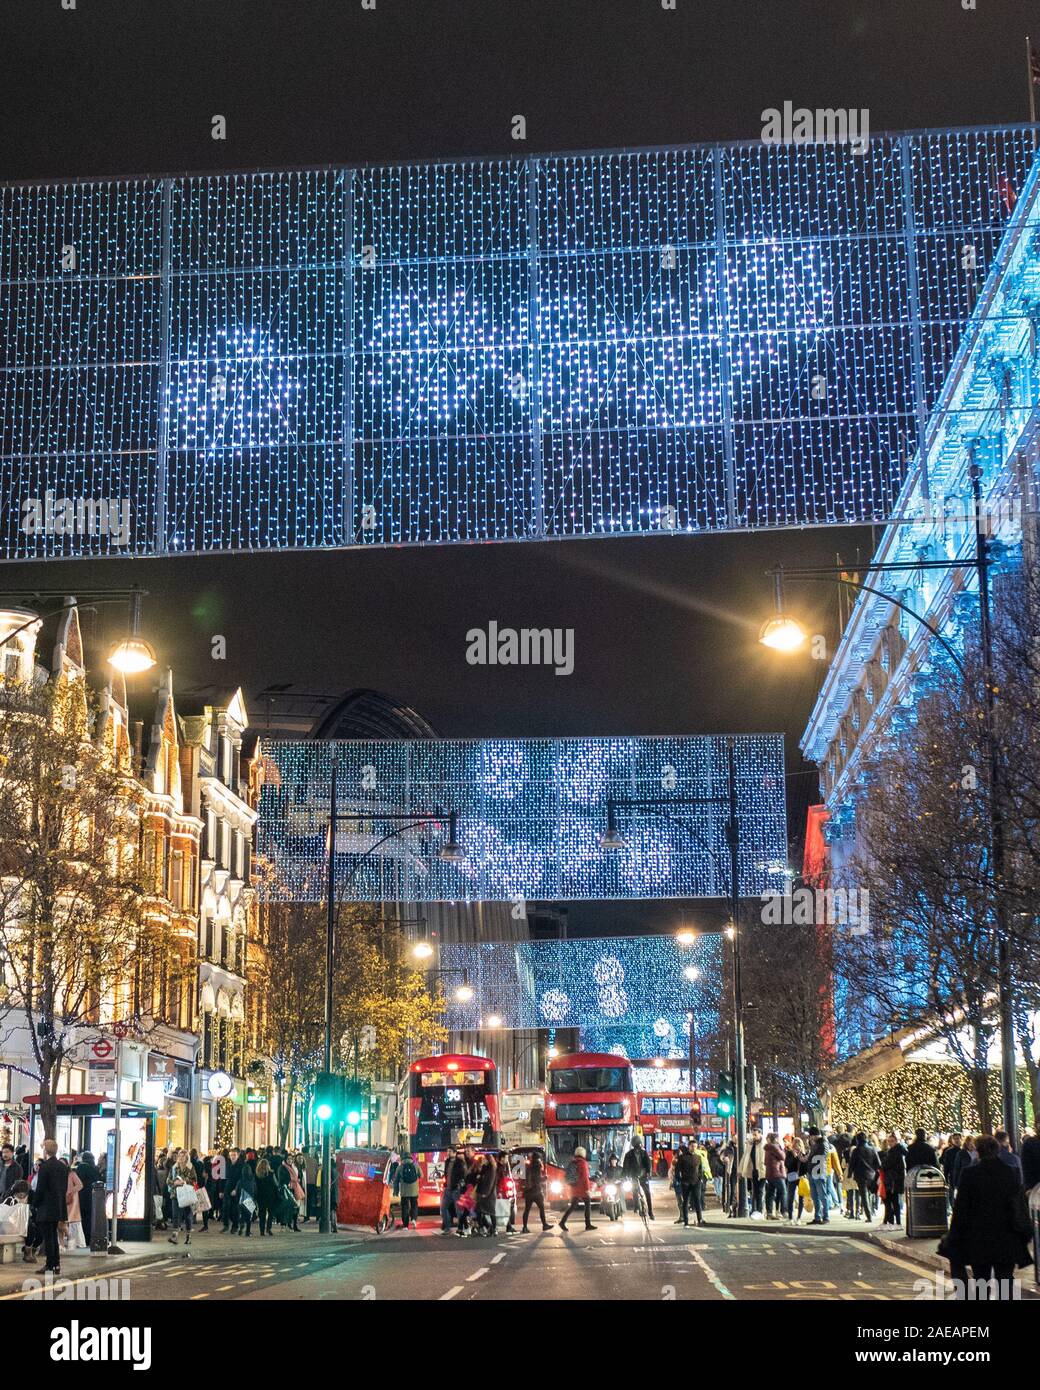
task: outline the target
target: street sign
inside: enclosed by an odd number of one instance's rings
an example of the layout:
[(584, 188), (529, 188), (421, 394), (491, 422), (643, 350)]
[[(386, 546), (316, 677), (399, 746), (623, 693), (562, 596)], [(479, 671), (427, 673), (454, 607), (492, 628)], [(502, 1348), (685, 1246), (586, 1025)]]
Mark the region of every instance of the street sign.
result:
[(98, 1061), (92, 1060), (88, 1062), (87, 1075), (87, 1092), (94, 1094), (106, 1094), (115, 1090), (115, 1063), (110, 1061)]
[(107, 1038), (100, 1038), (91, 1044), (91, 1051), (93, 1058), (100, 1062), (102, 1062), (114, 1059), (115, 1047), (113, 1043)]

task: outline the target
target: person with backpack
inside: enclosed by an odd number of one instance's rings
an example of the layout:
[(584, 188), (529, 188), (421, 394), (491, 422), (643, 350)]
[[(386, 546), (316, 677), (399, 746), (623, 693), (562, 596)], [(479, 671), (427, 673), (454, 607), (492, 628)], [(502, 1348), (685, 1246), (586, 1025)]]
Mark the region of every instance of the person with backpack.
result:
[(568, 1217), (580, 1206), (584, 1206), (585, 1230), (590, 1231), (596, 1229), (591, 1220), (591, 1178), (585, 1148), (580, 1146), (575, 1149), (573, 1161), (568, 1165), (566, 1176), (569, 1190), (569, 1204), (559, 1224), (560, 1230), (566, 1232)]
[(400, 1160), (394, 1177), (393, 1190), (395, 1196), (400, 1196), (401, 1208), (401, 1228), (416, 1229), (417, 1225), (420, 1170), (409, 1150), (402, 1150)]

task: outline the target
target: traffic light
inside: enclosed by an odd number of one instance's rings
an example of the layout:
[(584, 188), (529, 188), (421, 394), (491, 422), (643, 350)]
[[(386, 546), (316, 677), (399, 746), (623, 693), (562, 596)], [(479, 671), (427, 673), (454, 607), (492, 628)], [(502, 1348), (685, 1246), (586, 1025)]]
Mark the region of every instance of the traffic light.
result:
[(343, 1104), (343, 1086), (344, 1078), (334, 1073), (321, 1072), (316, 1075), (314, 1085), (312, 1106), (314, 1117), (323, 1123), (333, 1122), (342, 1114)]
[(724, 1117), (729, 1117), (735, 1113), (735, 1100), (734, 1085), (732, 1073), (724, 1071), (718, 1074), (717, 1089), (717, 1113)]
[(697, 1097), (692, 1103), (690, 1113), (691, 1123), (695, 1126), (699, 1126), (701, 1122), (702, 1109), (700, 1100)]
[(366, 1110), (364, 1090), (360, 1083), (355, 1081), (345, 1082), (343, 1109), (342, 1114), (343, 1122), (349, 1127), (357, 1129), (362, 1123)]

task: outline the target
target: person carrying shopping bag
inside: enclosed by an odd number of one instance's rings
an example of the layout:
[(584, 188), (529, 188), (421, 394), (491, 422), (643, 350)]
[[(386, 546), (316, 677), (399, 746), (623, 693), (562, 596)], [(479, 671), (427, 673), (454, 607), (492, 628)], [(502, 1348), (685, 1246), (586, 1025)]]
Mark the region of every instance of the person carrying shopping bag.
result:
[(168, 1243), (178, 1244), (178, 1230), (183, 1227), (185, 1234), (185, 1245), (190, 1244), (193, 1221), (197, 1198), (195, 1169), (186, 1150), (178, 1149), (169, 1170), (168, 1181), (173, 1219), (173, 1228)]

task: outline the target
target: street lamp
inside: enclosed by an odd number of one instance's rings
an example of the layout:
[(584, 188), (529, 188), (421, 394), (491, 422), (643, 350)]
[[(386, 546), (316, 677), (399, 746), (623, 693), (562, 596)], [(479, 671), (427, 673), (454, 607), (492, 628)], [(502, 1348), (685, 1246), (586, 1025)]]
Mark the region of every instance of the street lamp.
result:
[(500, 1029), (503, 1025), (503, 1020), (501, 1015), (497, 1013), (491, 1013), (487, 1019), (485, 1025), (488, 1029)]
[(627, 842), (617, 828), (615, 816), (615, 803), (612, 799), (607, 801), (607, 824), (605, 830), (597, 837), (600, 848), (607, 850), (621, 850), (627, 847)]
[(45, 612), (34, 614), (0, 641), (0, 646), (6, 645), (33, 625), (70, 607), (79, 607), (79, 598), (88, 599), (90, 608), (130, 602), (129, 634), (114, 645), (107, 656), (108, 663), (125, 675), (138, 674), (155, 666), (157, 659), (153, 647), (140, 636), (141, 601), (146, 591), (135, 586), (125, 590), (81, 590), (76, 597), (69, 597), (64, 591), (36, 590), (5, 591), (5, 596), (18, 597), (25, 600), (60, 599), (58, 605)]
[(775, 574), (775, 614), (762, 625), (758, 641), (764, 646), (785, 653), (789, 653), (800, 649), (807, 639), (807, 633), (798, 621), (784, 612), (782, 582), (782, 572), (778, 569)]
[(699, 968), (691, 965), (686, 967), (682, 972), (686, 980), (690, 982), (695, 982), (700, 979), (701, 972)]
[(676, 941), (679, 945), (686, 946), (690, 946), (696, 943), (697, 937), (697, 933), (693, 929), (686, 927), (682, 927), (677, 930), (675, 934)]
[[(981, 732), (988, 763), (988, 829), (990, 873), (993, 886), (996, 924), (998, 1013), (1001, 1036), (1001, 1076), (1003, 1124), (1013, 1149), (1018, 1149), (1019, 1125), (1009, 932), (1004, 884), (1006, 868), (1002, 770), (995, 731), (996, 711), (996, 688), (993, 659), (989, 542), (984, 531), (981, 488), (982, 470), (974, 459), (974, 444), (968, 451), (974, 515), (974, 556), (951, 560), (918, 559), (904, 562), (885, 562), (869, 566), (868, 575), (897, 571), (975, 569), (978, 582), (983, 695)], [(966, 682), (968, 673), (962, 658), (937, 627), (893, 595), (853, 578), (839, 566), (821, 566), (787, 570), (788, 577), (829, 580), (884, 599), (914, 619), (941, 643)], [(782, 569), (773, 571), (778, 614), (782, 614)]]
[(434, 950), (431, 944), (425, 940), (420, 940), (413, 945), (412, 950), (412, 954), (415, 959), (420, 960), (429, 960), (434, 954)]
[(142, 592), (138, 587), (131, 590), (130, 611), (130, 631), (128, 636), (116, 644), (108, 658), (110, 664), (125, 675), (138, 674), (155, 666), (156, 658), (154, 650), (140, 635), (140, 617)]
[[(351, 870), (347, 883), (353, 882), (368, 858), (385, 843), (408, 830), (424, 825), (441, 824), (448, 815), (448, 835), (437, 854), (445, 862), (457, 864), (465, 858), (465, 851), (457, 836), (457, 816), (455, 811), (417, 812), (339, 812), (337, 805), (338, 764), (334, 758), (331, 766), (329, 814), (327, 829), (326, 940), (323, 1069), (327, 1074), (332, 1068), (333, 990), (336, 912), (336, 831), (340, 821), (387, 821), (393, 828), (368, 847)], [(322, 1189), (319, 1233), (329, 1233), (331, 1229), (331, 1139), (329, 1125), (324, 1123), (322, 1142)]]

